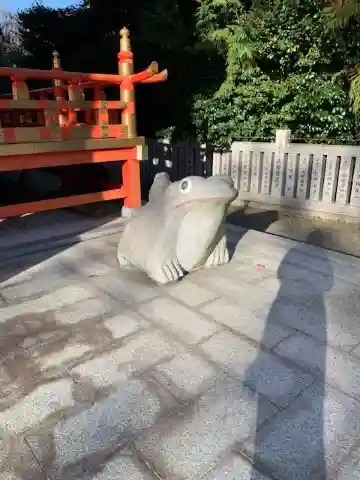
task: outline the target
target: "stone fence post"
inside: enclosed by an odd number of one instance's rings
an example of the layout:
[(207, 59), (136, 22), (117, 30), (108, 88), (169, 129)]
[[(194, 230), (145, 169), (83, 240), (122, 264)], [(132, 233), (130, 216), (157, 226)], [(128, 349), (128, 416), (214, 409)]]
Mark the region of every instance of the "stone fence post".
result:
[(285, 177), (284, 179), (285, 165), (285, 152), (289, 145), (291, 137), (291, 130), (287, 129), (280, 129), (276, 131), (275, 146), (275, 154), (274, 161), (272, 182), (271, 189), (271, 195), (280, 198), (283, 194)]

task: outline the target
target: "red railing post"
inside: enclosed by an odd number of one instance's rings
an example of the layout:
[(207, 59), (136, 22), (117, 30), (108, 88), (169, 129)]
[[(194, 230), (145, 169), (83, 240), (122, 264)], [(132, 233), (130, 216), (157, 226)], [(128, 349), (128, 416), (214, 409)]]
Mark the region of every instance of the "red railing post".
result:
[[(53, 84), (53, 89), (55, 98), (59, 105), (64, 99), (63, 91), (62, 86), (62, 81), (58, 79), (54, 79)], [(59, 54), (57, 51), (53, 51), (53, 71), (61, 71), (61, 66)], [(59, 107), (58, 115), (60, 127), (65, 127), (67, 124), (67, 115), (64, 114)]]
[(118, 54), (118, 70), (120, 75), (124, 77), (124, 79), (120, 86), (120, 99), (125, 103), (125, 107), (122, 112), (122, 125), (127, 128), (127, 134), (129, 138), (136, 137), (135, 97), (134, 92), (134, 86), (129, 78), (133, 73), (133, 54), (131, 50), (129, 35), (129, 31), (124, 27), (120, 32), (120, 50)]
[[(129, 78), (133, 73), (133, 55), (131, 48), (128, 29), (124, 28), (120, 31), (120, 50), (118, 54), (118, 66), (119, 74), (125, 78), (120, 86), (120, 99), (125, 102), (125, 108), (123, 109), (121, 117), (123, 126), (127, 132), (127, 136), (130, 138), (136, 137), (136, 127), (135, 104), (134, 85)], [(138, 158), (132, 158), (125, 161), (122, 168), (123, 185), (125, 190), (125, 194), (123, 216), (130, 216), (132, 209), (141, 207), (140, 165)]]

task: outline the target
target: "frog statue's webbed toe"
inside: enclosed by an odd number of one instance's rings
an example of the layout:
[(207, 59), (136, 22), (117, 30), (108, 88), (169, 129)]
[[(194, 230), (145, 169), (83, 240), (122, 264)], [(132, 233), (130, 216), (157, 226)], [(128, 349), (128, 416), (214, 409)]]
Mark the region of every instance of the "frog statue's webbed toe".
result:
[(127, 257), (118, 252), (117, 256), (118, 264), (120, 269), (131, 269), (135, 268), (135, 267)]
[(157, 284), (162, 285), (172, 282), (175, 282), (179, 280), (184, 276), (185, 272), (182, 268), (177, 259), (167, 259), (162, 264), (158, 264), (157, 268), (152, 269), (147, 272), (149, 277), (153, 279)]
[(207, 268), (210, 268), (225, 264), (230, 261), (230, 257), (229, 252), (227, 246), (227, 241), (225, 233), (215, 246), (208, 258), (204, 266)]

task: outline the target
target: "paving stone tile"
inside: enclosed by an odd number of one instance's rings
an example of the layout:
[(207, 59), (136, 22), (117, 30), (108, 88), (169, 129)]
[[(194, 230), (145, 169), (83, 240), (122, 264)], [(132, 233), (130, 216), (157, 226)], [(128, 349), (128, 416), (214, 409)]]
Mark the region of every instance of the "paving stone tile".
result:
[(84, 476), (96, 466), (101, 465), (112, 453), (117, 451), (136, 435), (152, 426), (162, 412), (169, 409), (168, 398), (164, 405), (162, 393), (153, 388), (149, 390), (146, 383), (136, 379), (123, 383), (115, 393), (97, 402), (92, 406), (78, 414), (58, 423), (50, 430), (39, 430), (26, 437), (35, 455), (38, 459), (49, 477), (58, 479), (63, 478), (76, 478), (80, 473)]
[(131, 453), (121, 452), (114, 456), (110, 461), (106, 463), (101, 472), (91, 477), (91, 480), (158, 480), (145, 465), (140, 463)]
[(174, 334), (178, 336), (189, 345), (194, 345), (203, 339), (211, 335), (220, 329), (220, 326), (209, 320), (204, 316), (189, 308), (182, 305), (174, 300), (166, 298), (157, 298), (152, 301), (142, 305), (139, 310), (142, 315), (172, 332)]
[(79, 380), (83, 378), (91, 381), (96, 388), (103, 388), (118, 384), (126, 379), (129, 375), (146, 370), (163, 359), (170, 358), (180, 351), (181, 347), (174, 343), (165, 335), (158, 331), (145, 331), (124, 341), (121, 347), (112, 350), (72, 369), (71, 374), (74, 379)]
[[(259, 286), (263, 289), (268, 291), (276, 295), (276, 302), (283, 298), (290, 302), (299, 303), (303, 305), (310, 302), (316, 298), (322, 291), (319, 285), (309, 280), (295, 280), (284, 278), (279, 279), (277, 278), (269, 278), (262, 281)], [(295, 264), (294, 268), (298, 268)]]
[(320, 380), (325, 381), (340, 389), (347, 394), (360, 398), (360, 359), (355, 358), (346, 353), (342, 352), (324, 344), (311, 337), (298, 333), (279, 344), (275, 352), (286, 357), (320, 377)]
[[(9, 286), (14, 286), (30, 280), (34, 280), (47, 274), (57, 274), (60, 270), (63, 274), (63, 269), (59, 261), (58, 253), (61, 249), (50, 249), (45, 252), (44, 251), (28, 254), (10, 259), (1, 259), (1, 266), (0, 285), (3, 289)], [(67, 275), (71, 274), (68, 270)]]
[(356, 347), (351, 350), (351, 354), (356, 357), (360, 357), (360, 345), (357, 345)]
[(0, 412), (0, 425), (1, 431), (7, 434), (15, 435), (40, 425), (49, 415), (53, 415), (58, 411), (75, 405), (75, 400), (73, 396), (73, 382), (69, 379), (62, 379), (43, 384), (38, 386), (32, 391), (10, 407)]
[(10, 436), (0, 440), (0, 480), (45, 480), (45, 474), (36, 460), (24, 439), (17, 437), (12, 437)]
[[(29, 270), (29, 262), (22, 259), (16, 261), (14, 260), (9, 263), (5, 263), (1, 260), (1, 269), (0, 284), (1, 288), (5, 288), (11, 286), (15, 286), (30, 280), (35, 277), (31, 272), (31, 267)], [(34, 259), (34, 263), (37, 261)], [(33, 260), (33, 257), (30, 258)]]
[(324, 301), (326, 312), (328, 342), (333, 345), (341, 347), (348, 350), (360, 343), (360, 332), (358, 327), (358, 323), (360, 307), (360, 286), (347, 285), (347, 288), (343, 288), (339, 291), (331, 291), (325, 296)]
[(114, 339), (120, 339), (124, 337), (134, 333), (138, 331), (142, 328), (146, 328), (150, 325), (147, 321), (135, 312), (130, 311), (126, 311), (122, 314), (119, 314), (107, 319), (103, 322), (104, 327), (109, 331)]
[(30, 314), (41, 314), (49, 311), (53, 312), (53, 309), (60, 308), (62, 305), (56, 297), (55, 298), (53, 294), (49, 294), (43, 297), (25, 302), (13, 305), (1, 307), (0, 324), (2, 326), (10, 320), (13, 322), (13, 320), (20, 317), (24, 317)]
[(360, 480), (360, 447), (355, 447), (349, 454), (349, 455), (342, 460), (342, 465), (340, 466), (339, 473), (336, 480)]
[(135, 271), (123, 272), (119, 270), (113, 274), (102, 275), (101, 277), (95, 277), (90, 280), (105, 292), (125, 304), (132, 304), (138, 302), (142, 302), (153, 298), (158, 295), (160, 291), (159, 287), (152, 282), (140, 272)]
[[(342, 316), (329, 313), (326, 303), (322, 295), (305, 305), (302, 305), (281, 300), (273, 302), (271, 309), (265, 317), (269, 323), (276, 323), (280, 322), (288, 327), (296, 329), (316, 338), (322, 342), (326, 342), (331, 345), (348, 351), (358, 343), (360, 338), (360, 332), (358, 328), (358, 320), (355, 321), (355, 317), (350, 319)], [(262, 316), (264, 314), (258, 313)]]
[(80, 274), (86, 277), (97, 277), (105, 275), (110, 275), (114, 273), (114, 268), (110, 267), (110, 266), (103, 262), (97, 261), (91, 256), (91, 251), (86, 245), (80, 244), (78, 249), (71, 249), (61, 256), (61, 263), (73, 272)]
[(321, 248), (290, 240), (279, 236), (269, 235), (259, 232), (248, 230), (237, 245), (236, 256), (241, 258), (244, 254), (248, 254), (254, 257), (265, 258), (267, 264), (273, 262), (273, 268), (276, 269), (275, 260), (279, 264), (283, 261), (286, 254), (291, 250), (291, 261), (300, 265), (305, 265), (313, 271), (318, 271), (328, 275), (330, 267), (332, 270), (332, 276), (340, 278), (343, 280), (359, 283), (360, 277), (360, 273), (358, 270), (357, 262), (354, 262), (352, 257), (336, 252), (327, 250), (325, 253)]
[(291, 368), (283, 363), (280, 357), (274, 355), (260, 350), (255, 344), (233, 334), (229, 332), (220, 332), (200, 346), (201, 351), (209, 358), (230, 374), (235, 376), (246, 384), (278, 405), (283, 406), (287, 404), (293, 399), (314, 380), (313, 376), (309, 374), (305, 374), (295, 367)]
[(187, 402), (212, 386), (216, 380), (218, 373), (208, 362), (197, 356), (188, 353), (184, 353), (176, 356), (171, 360), (155, 367), (153, 374), (155, 378), (169, 390), (181, 402)]
[[(301, 266), (305, 265), (312, 270), (328, 274), (330, 269), (334, 270), (334, 274), (341, 274), (341, 268), (351, 268), (351, 261), (344, 255), (328, 251), (324, 255), (324, 251), (320, 248), (283, 237), (271, 235), (253, 230), (248, 230), (237, 244), (235, 258), (240, 258), (244, 255), (262, 259), (264, 264), (271, 265), (272, 270), (277, 270), (280, 264), (285, 261), (299, 264)], [(358, 274), (355, 278), (360, 278)]]
[(75, 361), (89, 352), (103, 348), (111, 342), (111, 334), (95, 319), (89, 319), (85, 322), (76, 324), (61, 324), (57, 320), (56, 312), (45, 312), (43, 313), (31, 314), (15, 317), (0, 328), (0, 350), (2, 357), (12, 362), (9, 368), (19, 370), (32, 365), (36, 366), (38, 375), (43, 372), (52, 370), (56, 376)]
[[(154, 466), (156, 471), (165, 478), (173, 478), (179, 480), (199, 480), (210, 471), (236, 442), (253, 435), (256, 424), (260, 425), (264, 420), (275, 413), (275, 408), (265, 400), (258, 398), (253, 392), (234, 380), (227, 379), (218, 382), (194, 403), (169, 416), (163, 416), (154, 426), (138, 437), (134, 444), (136, 449)], [(260, 404), (260, 412), (257, 419), (257, 408)]]
[(230, 455), (227, 459), (222, 462), (213, 470), (209, 474), (205, 476), (203, 480), (271, 480), (271, 478), (262, 474), (247, 460), (242, 456), (235, 453)]
[(183, 280), (174, 284), (167, 285), (164, 289), (166, 293), (186, 304), (191, 307), (195, 307), (207, 302), (214, 298), (214, 293), (210, 290), (198, 285), (195, 283), (190, 281), (186, 276)]
[(354, 399), (331, 387), (322, 383), (315, 383), (304, 392), (286, 409), (278, 414), (261, 427), (255, 438), (247, 442), (242, 448), (255, 457), (255, 463), (260, 466), (271, 476), (279, 480), (295, 479), (300, 480), (320, 480), (336, 478), (345, 457), (359, 438), (360, 430), (359, 402)]
[[(44, 330), (54, 329), (54, 313), (46, 311), (39, 313), (35, 313), (31, 312), (25, 312), (21, 315), (16, 315), (10, 318), (6, 321), (2, 323), (0, 322), (0, 356), (6, 357), (19, 347), (18, 346), (24, 342), (26, 338), (36, 335), (36, 332), (40, 332)], [(2, 312), (0, 309), (0, 319)]]
[(84, 320), (96, 317), (101, 317), (112, 312), (111, 305), (107, 298), (96, 297), (90, 298), (68, 305), (64, 306), (56, 311), (56, 320), (62, 324), (75, 324)]
[(7, 302), (22, 301), (25, 299), (42, 295), (46, 292), (59, 286), (63, 286), (67, 283), (69, 283), (70, 272), (59, 265), (57, 265), (48, 271), (47, 269), (21, 282), (15, 283), (4, 288), (2, 288), (1, 293), (3, 297)]
[[(292, 251), (290, 255), (278, 266), (276, 273), (276, 277), (283, 283), (287, 285), (289, 281), (303, 283), (306, 289), (306, 284), (310, 284), (316, 292), (324, 292), (330, 290), (333, 284), (333, 279), (331, 266), (329, 266), (323, 271), (311, 268), (313, 264), (311, 256), (299, 254), (297, 251)], [(326, 265), (327, 261), (326, 259), (322, 260), (321, 264)]]
[(201, 310), (205, 315), (212, 318), (218, 322), (244, 335), (269, 348), (271, 348), (285, 338), (292, 334), (294, 330), (280, 323), (268, 323), (264, 317), (236, 303), (224, 298), (220, 298), (204, 306)]
[(69, 332), (67, 328), (60, 329), (58, 328), (50, 328), (43, 331), (38, 331), (29, 333), (19, 345), (19, 347), (30, 350), (32, 352), (39, 351), (52, 351), (59, 344), (61, 345), (64, 341), (66, 342), (69, 336)]
[(11, 305), (1, 308), (0, 325), (16, 317), (37, 313), (43, 313), (49, 311), (53, 312), (61, 308), (96, 296), (94, 290), (78, 282), (74, 282), (62, 288), (60, 288), (51, 293), (48, 293), (38, 298), (29, 300), (15, 305)]
[(228, 270), (225, 275), (220, 276), (219, 274), (210, 276), (203, 280), (204, 284), (213, 291), (216, 296), (220, 295), (227, 299), (240, 305), (244, 308), (250, 311), (259, 311), (264, 313), (264, 315), (268, 314), (273, 302), (276, 298), (276, 293), (261, 288), (261, 285), (250, 284), (240, 279), (236, 273), (235, 269)]
[(54, 296), (63, 306), (71, 304), (74, 304), (83, 300), (89, 299), (95, 297), (96, 295), (93, 289), (87, 285), (77, 282), (68, 286), (57, 290), (54, 292)]
[[(39, 355), (39, 352), (32, 348), (28, 349), (19, 348), (15, 347), (6, 352), (0, 360), (0, 410), (3, 416), (11, 415), (15, 406), (21, 407), (25, 405), (28, 397), (34, 394), (36, 402), (37, 395), (41, 395), (44, 388), (46, 396), (46, 385), (50, 385), (50, 380), (54, 380), (58, 381), (61, 377), (70, 380), (66, 372), (67, 363), (57, 367), (53, 367), (42, 365), (41, 362), (47, 354)], [(66, 343), (60, 342), (56, 349), (51, 351), (54, 353), (66, 347)], [(68, 360), (68, 364), (72, 365), (74, 361)]]
[(41, 371), (45, 371), (49, 369), (56, 369), (60, 367), (68, 368), (72, 362), (81, 358), (87, 353), (91, 352), (91, 348), (89, 345), (78, 343), (71, 343), (56, 351), (40, 357), (37, 361), (37, 364)]
[(226, 266), (223, 271), (224, 275), (235, 275), (244, 282), (255, 285), (262, 283), (265, 279), (273, 277), (275, 272), (264, 264), (264, 262), (259, 263), (253, 256), (246, 259), (242, 257), (233, 261)]

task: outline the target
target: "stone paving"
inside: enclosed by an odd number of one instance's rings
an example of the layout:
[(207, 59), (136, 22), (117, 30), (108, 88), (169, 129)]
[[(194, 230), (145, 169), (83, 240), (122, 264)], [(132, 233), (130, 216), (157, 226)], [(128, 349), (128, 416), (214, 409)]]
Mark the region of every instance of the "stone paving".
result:
[(347, 480), (360, 478), (360, 260), (344, 255), (258, 232), (229, 227), (229, 240), (235, 249), (231, 263), (215, 270), (200, 270), (176, 284), (158, 288), (137, 272), (126, 275), (116, 268), (116, 234), (82, 242), (74, 246), (29, 255), (1, 264), (0, 359), (0, 480), (78, 479), (104, 480)]

